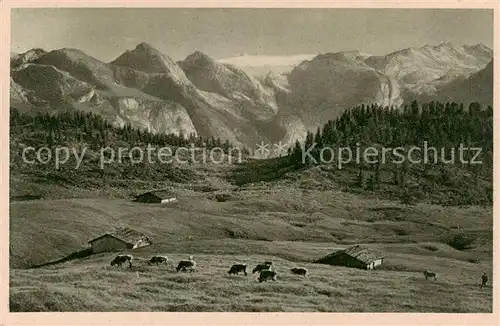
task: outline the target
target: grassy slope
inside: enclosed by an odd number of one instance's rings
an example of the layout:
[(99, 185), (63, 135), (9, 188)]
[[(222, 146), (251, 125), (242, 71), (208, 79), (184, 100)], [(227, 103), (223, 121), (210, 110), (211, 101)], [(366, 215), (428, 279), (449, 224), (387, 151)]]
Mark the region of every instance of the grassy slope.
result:
[[(176, 205), (164, 206), (135, 203), (125, 199), (85, 198), (12, 202), (10, 223), (11, 305), (12, 310), (153, 310), (294, 311), (491, 311), (491, 289), (479, 291), (476, 285), (483, 270), (492, 275), (492, 208), (477, 207), (449, 207), (427, 204), (406, 207), (395, 202), (332, 190), (303, 189), (291, 180), (252, 184), (236, 188), (222, 181), (213, 170), (206, 173), (213, 176), (206, 178), (203, 185), (231, 192), (232, 198), (225, 203), (212, 200), (213, 193), (193, 190), (191, 186), (176, 185), (180, 200)], [(159, 268), (138, 265), (139, 278), (128, 270), (113, 270), (108, 264), (113, 254), (92, 256), (82, 260), (34, 269), (21, 268), (61, 258), (85, 247), (88, 240), (118, 225), (126, 225), (147, 232), (155, 244), (132, 253), (144, 259), (153, 254), (167, 254), (174, 262), (192, 253), (200, 264), (200, 271), (191, 275), (176, 275)], [(364, 243), (385, 253), (387, 257), (382, 270), (371, 272), (312, 264), (310, 262), (337, 249), (355, 243)], [(226, 271), (233, 262), (244, 261), (252, 265), (265, 259), (273, 259), (282, 278), (274, 284), (259, 284), (250, 277), (228, 277)], [(458, 251), (443, 243), (448, 236), (460, 232), (477, 237), (473, 250)], [(305, 265), (313, 275), (307, 281), (286, 272), (293, 265)], [(426, 269), (439, 273), (438, 282), (425, 282), (420, 272)], [(126, 281), (127, 287), (114, 287)], [(268, 300), (270, 294), (278, 300)], [(110, 300), (117, 296), (124, 300)]]
[[(11, 271), (10, 311), (319, 311), (364, 312), (368, 311), (441, 312), (492, 312), (492, 287), (479, 290), (477, 274), (471, 264), (454, 261), (447, 272), (439, 273), (437, 281), (426, 280), (420, 272), (374, 270), (370, 271), (305, 263), (299, 264), (309, 269), (311, 274), (309, 278), (292, 275), (287, 271), (297, 263), (266, 255), (196, 255), (199, 271), (191, 274), (176, 274), (172, 262), (167, 266), (148, 266), (144, 259), (148, 256), (140, 253), (132, 269), (108, 266), (113, 254), (102, 254), (76, 262), (66, 263), (48, 268)], [(278, 281), (260, 284), (256, 279), (256, 275), (242, 276), (228, 276), (227, 271), (231, 263), (239, 261), (252, 264), (272, 258), (279, 274)], [(185, 255), (170, 255), (170, 259), (175, 262)], [(431, 259), (435, 266), (443, 267), (441, 260)]]
[[(335, 163), (304, 167), (293, 167), (288, 162), (289, 158), (285, 157), (265, 160), (251, 160), (232, 169), (229, 177), (231, 181), (238, 185), (283, 180), (293, 181), (297, 186), (307, 189), (328, 190), (334, 190), (341, 189), (342, 191), (370, 197), (377, 197), (390, 200), (400, 200), (403, 192), (402, 186), (394, 184), (394, 172), (395, 166), (388, 163), (380, 165), (380, 187), (375, 191), (368, 189), (368, 179), (375, 174), (365, 167), (364, 172), (365, 185), (362, 189), (358, 184), (359, 172), (359, 166), (354, 164), (342, 165), (341, 168)], [(421, 164), (413, 164), (409, 168), (406, 178), (407, 185), (411, 190), (412, 201), (429, 203), (449, 206), (466, 205), (483, 205), (490, 206), (492, 201), (492, 170), (485, 165), (474, 172), (469, 167), (458, 164), (441, 167), (429, 165), (425, 167)]]
[[(174, 205), (164, 206), (136, 203), (127, 200), (98, 198), (88, 199), (38, 200), (11, 203), (11, 267), (25, 267), (61, 258), (86, 246), (87, 241), (119, 225), (126, 225), (150, 234), (158, 250), (177, 250), (210, 251), (218, 247), (207, 248), (200, 241), (232, 239), (261, 241), (263, 249), (248, 249), (261, 252), (273, 241), (308, 241), (346, 244), (359, 243), (388, 243), (443, 242), (448, 236), (459, 232), (472, 235), (478, 239), (475, 244), (478, 250), (471, 252), (461, 252), (461, 259), (487, 260), (492, 250), (487, 250), (491, 242), (491, 210), (478, 207), (460, 208), (421, 204), (408, 208), (391, 202), (365, 199), (344, 192), (305, 190), (277, 185), (268, 189), (253, 187), (233, 192), (234, 200), (219, 202), (209, 199), (211, 195), (185, 190), (180, 194), (180, 202)], [(189, 237), (194, 240), (186, 245), (179, 242)]]

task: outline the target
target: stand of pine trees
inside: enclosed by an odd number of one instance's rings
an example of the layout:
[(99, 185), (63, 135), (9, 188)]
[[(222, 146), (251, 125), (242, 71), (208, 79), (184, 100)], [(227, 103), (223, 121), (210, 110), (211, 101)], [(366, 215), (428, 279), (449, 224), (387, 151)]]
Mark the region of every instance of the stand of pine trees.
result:
[[(312, 156), (319, 159), (322, 148), (357, 147), (389, 148), (415, 146), (421, 147), (424, 141), (431, 147), (456, 148), (461, 144), (466, 147), (482, 148), (481, 165), (431, 163), (419, 164), (376, 164), (351, 162), (345, 165), (341, 171), (336, 170), (336, 161), (321, 166), (334, 174), (333, 185), (351, 192), (369, 192), (384, 198), (398, 199), (406, 205), (423, 200), (452, 205), (492, 203), (493, 111), (492, 106), (482, 107), (477, 103), (472, 103), (466, 108), (463, 104), (434, 102), (420, 104), (415, 101), (400, 109), (395, 109), (373, 105), (361, 105), (346, 111), (337, 119), (329, 121), (314, 133), (308, 133), (304, 143), (297, 142), (285, 157), (240, 166), (232, 177), (237, 184), (280, 179), (291, 173), (299, 173), (303, 169), (316, 164), (311, 161), (302, 162), (303, 150), (316, 143)], [(177, 147), (192, 144), (209, 149), (214, 147), (231, 148), (231, 144), (212, 137), (207, 139), (192, 135), (158, 134), (138, 129), (131, 126), (115, 127), (96, 114), (75, 111), (56, 114), (25, 114), (11, 108), (10, 121), (11, 150), (10, 161), (11, 174), (27, 176), (37, 183), (43, 182), (75, 185), (81, 187), (100, 187), (111, 184), (128, 187), (130, 179), (151, 181), (168, 180), (187, 182), (195, 177), (194, 171), (158, 164), (117, 164), (108, 166), (103, 170), (98, 168), (98, 162), (90, 155), (91, 164), (85, 164), (84, 169), (74, 170), (74, 161), (55, 172), (53, 165), (40, 164), (30, 165), (24, 164), (20, 156), (23, 146), (44, 147), (66, 146), (71, 147), (85, 146), (95, 150), (108, 146), (120, 146), (127, 147), (151, 145)], [(329, 159), (327, 154), (322, 159)]]
[(297, 142), (291, 154), (291, 161), (298, 163), (303, 147), (307, 148), (313, 144), (317, 144), (316, 149), (320, 149), (325, 146), (349, 147), (354, 148), (357, 144), (368, 146), (376, 144), (386, 147), (411, 146), (422, 146), (425, 140), (432, 147), (457, 147), (461, 143), (469, 147), (481, 147), (485, 153), (491, 153), (493, 146), (493, 110), (491, 106), (482, 109), (479, 103), (471, 103), (467, 110), (462, 103), (450, 103), (432, 102), (419, 105), (415, 100), (408, 106), (404, 106), (402, 110), (394, 109), (377, 105), (361, 105), (346, 111), (337, 119), (329, 121), (314, 134), (309, 132), (303, 145)]
[(91, 148), (96, 149), (122, 142), (135, 146), (149, 144), (157, 146), (172, 146), (179, 147), (193, 144), (197, 147), (205, 147), (209, 149), (216, 147), (222, 148), (226, 153), (233, 146), (228, 142), (215, 137), (207, 138), (198, 137), (193, 134), (188, 135), (168, 133), (155, 133), (130, 126), (130, 124), (120, 127), (113, 126), (101, 116), (93, 113), (86, 113), (81, 111), (63, 112), (56, 114), (43, 113), (31, 114), (22, 113), (11, 107), (10, 114), (10, 130), (11, 136), (24, 136), (28, 135), (32, 138), (36, 138), (49, 147), (77, 142), (84, 143)]
[[(152, 152), (152, 163), (146, 158), (148, 145), (157, 149), (164, 147), (171, 148), (170, 155), (175, 155), (178, 148), (184, 146), (189, 149), (193, 143), (200, 153), (204, 148), (208, 151), (216, 146), (227, 153), (233, 148), (230, 143), (213, 137), (204, 138), (193, 135), (178, 135), (171, 133), (154, 133), (127, 125), (121, 127), (113, 126), (101, 116), (91, 113), (76, 111), (53, 114), (45, 113), (29, 114), (10, 109), (10, 157), (11, 195), (41, 194), (47, 198), (64, 198), (67, 189), (77, 192), (90, 189), (114, 196), (118, 193), (129, 192), (134, 195), (136, 188), (152, 189), (164, 186), (165, 182), (189, 183), (198, 179), (198, 173), (189, 167), (191, 154), (179, 153), (188, 164), (184, 166), (175, 162), (162, 164)], [(28, 156), (33, 163), (26, 162), (23, 158), (23, 152), (28, 146), (37, 149), (50, 149), (50, 153), (44, 152), (44, 161), (49, 154), (53, 157), (45, 164), (36, 159), (35, 152), (31, 151)], [(54, 154), (59, 146), (69, 149), (69, 159), (58, 167), (54, 167)], [(136, 147), (141, 148), (144, 154), (144, 159), (132, 161), (129, 155), (133, 152), (124, 152), (122, 160), (118, 158), (118, 149), (123, 148), (129, 151)], [(116, 156), (102, 168), (100, 160), (100, 151), (108, 147), (114, 150)], [(76, 154), (83, 156), (83, 161), (79, 166)], [(110, 159), (109, 151), (104, 153), (105, 159)], [(202, 156), (196, 156), (197, 162), (201, 162)], [(135, 151), (133, 157), (138, 158)]]
[[(298, 168), (329, 162), (329, 151), (324, 151), (321, 161), (321, 150), (327, 147), (335, 149), (343, 147), (351, 148), (354, 154), (356, 148), (360, 148), (361, 152), (368, 147), (383, 148), (391, 148), (402, 147), (406, 149), (412, 146), (424, 148), (424, 141), (430, 147), (438, 148), (438, 162), (429, 161), (417, 166), (406, 161), (402, 164), (391, 164), (390, 156), (386, 157), (386, 164), (360, 162), (351, 162), (345, 167), (358, 169), (356, 186), (371, 191), (377, 191), (381, 186), (381, 173), (389, 171), (392, 175), (391, 183), (401, 187), (401, 201), (407, 204), (413, 202), (412, 194), (417, 192), (414, 188), (418, 188), (418, 180), (430, 176), (435, 172), (439, 175), (436, 182), (442, 185), (454, 186), (451, 181), (453, 175), (460, 169), (467, 171), (478, 180), (487, 180), (490, 185), (486, 190), (487, 194), (478, 199), (472, 194), (465, 195), (460, 201), (468, 203), (492, 201), (491, 191), (493, 154), (493, 110), (491, 106), (483, 107), (478, 103), (471, 103), (466, 109), (462, 103), (451, 103), (433, 102), (420, 104), (414, 101), (410, 104), (398, 109), (373, 105), (360, 105), (344, 112), (339, 118), (329, 121), (314, 133), (308, 133), (304, 143), (296, 142), (288, 157), (288, 162)], [(441, 148), (445, 151), (446, 159), (450, 159), (450, 149), (454, 147), (457, 158), (460, 144), (466, 148), (481, 148), (482, 152), (479, 158), (483, 163), (479, 165), (462, 164), (459, 160), (453, 164), (446, 164), (441, 161)], [(310, 151), (313, 160), (302, 154), (314, 144), (314, 150)], [(466, 151), (463, 159), (470, 160), (474, 154)], [(338, 156), (331, 164), (337, 165)], [(417, 182), (409, 182), (411, 176)], [(467, 189), (456, 190), (467, 193)]]

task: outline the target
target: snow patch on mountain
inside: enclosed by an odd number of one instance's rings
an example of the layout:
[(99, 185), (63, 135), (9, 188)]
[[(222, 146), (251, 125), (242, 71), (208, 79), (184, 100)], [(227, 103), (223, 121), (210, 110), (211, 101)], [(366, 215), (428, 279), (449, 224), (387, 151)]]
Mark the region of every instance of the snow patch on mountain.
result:
[(257, 77), (263, 77), (270, 73), (278, 74), (286, 74), (292, 71), (294, 67), (295, 67), (305, 60), (310, 60), (318, 54), (300, 54), (298, 55), (285, 55), (281, 56), (275, 55), (244, 55), (219, 59), (219, 62), (233, 65), (240, 68), (250, 75)]

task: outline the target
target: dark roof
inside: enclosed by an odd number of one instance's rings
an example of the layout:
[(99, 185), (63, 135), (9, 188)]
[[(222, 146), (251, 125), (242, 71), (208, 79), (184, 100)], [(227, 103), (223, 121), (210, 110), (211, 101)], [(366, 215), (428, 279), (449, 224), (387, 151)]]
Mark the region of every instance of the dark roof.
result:
[(368, 264), (377, 259), (383, 258), (384, 257), (382, 253), (375, 251), (359, 245), (355, 245), (357, 246), (350, 247), (342, 251), (346, 254), (364, 263)]
[(97, 240), (105, 236), (111, 236), (122, 241), (126, 243), (133, 244), (134, 244), (139, 241), (148, 238), (144, 234), (138, 231), (131, 229), (127, 227), (120, 227), (111, 232), (108, 232), (96, 238), (89, 241), (89, 243)]
[(159, 198), (164, 199), (176, 197), (176, 195), (172, 192), (168, 190), (155, 190), (157, 191), (152, 191), (144, 193), (136, 197), (136, 198), (139, 197), (146, 195), (153, 195)]
[(340, 250), (330, 254), (316, 261), (322, 263), (327, 263), (331, 259), (343, 255), (347, 255), (365, 264), (368, 264), (372, 262), (377, 259), (385, 257), (381, 253), (367, 248), (359, 245), (356, 245), (343, 250)]

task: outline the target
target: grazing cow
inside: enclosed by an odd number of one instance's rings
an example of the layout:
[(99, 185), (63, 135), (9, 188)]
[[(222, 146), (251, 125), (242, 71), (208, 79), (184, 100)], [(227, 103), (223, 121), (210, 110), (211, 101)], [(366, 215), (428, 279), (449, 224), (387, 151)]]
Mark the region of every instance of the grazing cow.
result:
[(481, 277), (481, 289), (486, 286), (487, 282), (488, 282), (488, 278), (486, 274), (487, 273), (483, 273)]
[(194, 260), (192, 255), (191, 257), (190, 255), (189, 260), (184, 260), (180, 261), (176, 269), (177, 272), (181, 271), (183, 272), (187, 272), (189, 269), (189, 272), (194, 272), (196, 267), (196, 263)]
[(129, 268), (133, 267), (132, 266), (133, 256), (131, 255), (118, 255), (111, 261), (110, 265), (112, 266), (117, 265), (120, 267), (121, 267), (123, 263), (128, 262), (129, 264)]
[(437, 280), (437, 276), (435, 272), (425, 271), (423, 273), (426, 279), (431, 278), (435, 278), (433, 279)]
[(292, 268), (291, 271), (294, 274), (301, 275), (307, 277), (308, 272), (307, 269), (303, 268)]
[(240, 273), (238, 272), (243, 272), (246, 277), (247, 275), (247, 270), (246, 272), (247, 265), (245, 264), (234, 264), (232, 266), (228, 272), (228, 274), (233, 274), (237, 275)]
[(275, 271), (269, 270), (261, 270), (260, 272), (259, 279), (258, 277), (259, 282), (268, 281), (266, 280), (271, 279), (274, 281), (278, 280), (277, 279), (277, 274)]
[(161, 263), (166, 264), (167, 264), (168, 260), (168, 257), (166, 256), (154, 256), (150, 259), (149, 263), (151, 264), (155, 264), (157, 265)]
[(253, 269), (252, 274), (256, 273), (254, 272), (259, 272), (263, 270), (268, 270), (272, 269), (272, 262), (268, 261), (264, 262), (266, 263), (260, 264), (259, 264)]

